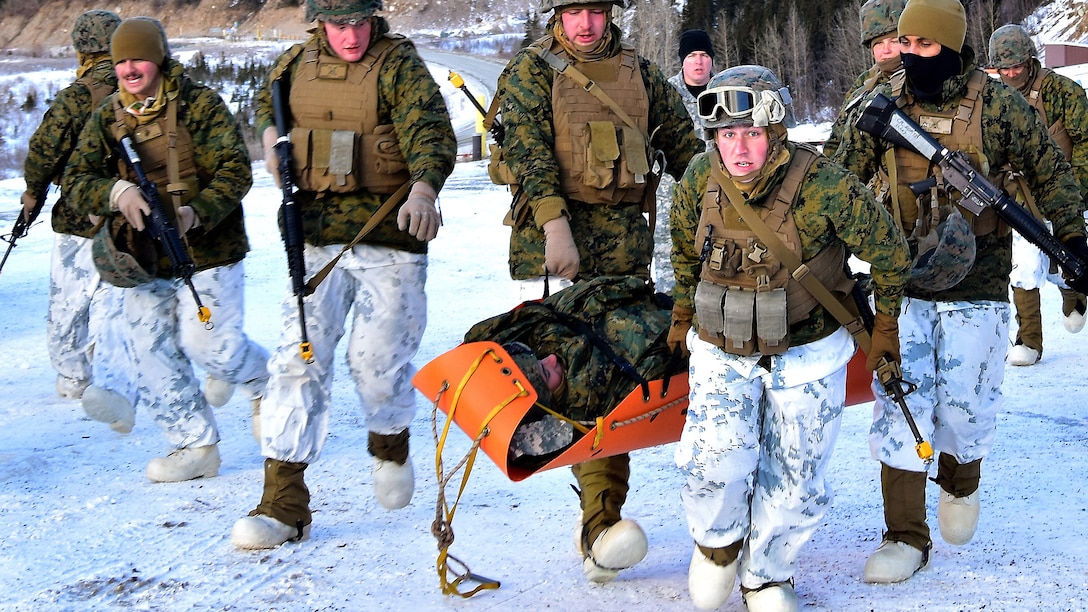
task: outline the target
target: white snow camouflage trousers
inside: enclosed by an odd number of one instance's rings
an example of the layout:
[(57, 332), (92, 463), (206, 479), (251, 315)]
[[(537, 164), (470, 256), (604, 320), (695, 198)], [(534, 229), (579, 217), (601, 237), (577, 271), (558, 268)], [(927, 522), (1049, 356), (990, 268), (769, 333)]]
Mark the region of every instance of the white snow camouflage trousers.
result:
[(1012, 257), (1013, 265), (1010, 275), (1010, 285), (1015, 288), (1030, 290), (1042, 288), (1048, 281), (1062, 288), (1068, 288), (1060, 272), (1050, 273), (1050, 258), (1031, 242), (1021, 236), (1020, 232), (1013, 232), (1013, 238)]
[[(1008, 344), (1010, 304), (1002, 302), (936, 302), (904, 297), (899, 323), (903, 378), (917, 385), (917, 389), (905, 399), (923, 439), (930, 442), (935, 452), (953, 455), (960, 464), (984, 458), (992, 448), (1002, 396), (1001, 390)], [(915, 451), (916, 442), (899, 406), (884, 394), (882, 387), (874, 381), (874, 417), (869, 436), (871, 457), (889, 466), (904, 471), (927, 472), (927, 467)]]
[(56, 232), (51, 253), (50, 270), (50, 288), (47, 318), (47, 348), (53, 368), (60, 375), (73, 380), (90, 381), (92, 374), (92, 356), (95, 350), (100, 326), (112, 313), (107, 312), (110, 305), (110, 292), (116, 288), (101, 281), (92, 259), (90, 239)]
[(770, 371), (757, 365), (759, 355), (744, 357), (732, 355), (688, 332), (687, 342), (691, 352), (689, 377), (690, 391), (687, 420), (675, 453), (675, 461), (687, 478), (680, 492), (690, 532), (697, 544), (720, 549), (744, 539), (737, 572), (742, 585), (752, 589), (769, 582), (790, 580), (801, 547), (809, 540), (832, 502), (833, 491), (825, 476), (839, 430), (846, 389), (846, 366), (856, 349), (850, 334), (841, 328), (829, 337), (772, 356)]
[[(313, 363), (307, 364), (299, 353), (300, 329), (296, 298), (289, 289), (283, 303), (281, 342), (269, 363), (270, 377), (261, 410), (262, 453), (266, 457), (286, 462), (311, 464), (318, 459), (327, 437), (336, 345), (344, 334), (349, 311), (352, 317), (346, 357), (368, 430), (385, 436), (406, 430), (415, 414), (415, 391), (410, 382), (417, 369), (410, 363), (418, 349), (426, 324), (426, 255), (370, 245), (358, 245), (346, 252), (313, 294), (305, 298), (305, 314), (308, 336), (313, 348)], [(319, 247), (305, 246), (308, 279), (342, 250), (340, 245)]]
[(145, 407), (172, 444), (179, 448), (203, 446), (219, 442), (219, 434), (213, 413), (205, 399), (191, 363), (196, 364), (217, 379), (239, 384), (249, 398), (258, 397), (267, 379), (268, 351), (247, 337), (243, 329), (244, 309), (244, 265), (240, 262), (196, 272), (191, 279), (203, 303), (211, 312), (212, 330), (198, 320), (196, 303), (184, 282), (179, 279), (160, 279), (123, 291), (124, 317), (129, 329), (127, 340), (136, 374), (136, 390), (141, 406)]

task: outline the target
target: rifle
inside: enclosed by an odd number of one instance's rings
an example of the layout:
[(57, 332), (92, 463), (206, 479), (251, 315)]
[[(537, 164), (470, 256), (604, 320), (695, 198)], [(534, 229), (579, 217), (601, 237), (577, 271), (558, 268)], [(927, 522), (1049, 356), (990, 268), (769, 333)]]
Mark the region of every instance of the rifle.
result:
[(189, 254), (176, 227), (172, 224), (167, 216), (155, 184), (149, 180), (144, 171), (141, 160), (134, 148), (130, 135), (125, 134), (120, 140), (126, 162), (136, 175), (138, 182), (138, 188), (143, 198), (148, 202), (151, 212), (147, 217), (147, 230), (153, 238), (157, 239), (170, 260), (174, 276), (181, 278), (189, 288), (196, 303), (198, 319), (205, 324), (207, 329), (212, 329), (210, 310), (203, 305), (192, 281), (196, 266)]
[(21, 207), (11, 232), (8, 236), (2, 237), (0, 239), (9, 243), (2, 260), (0, 260), (0, 270), (1, 272), (12, 250), (16, 245), (17, 240), (26, 236), (31, 225), (35, 222), (43, 207), (47, 196), (49, 183), (46, 183), (39, 193), (35, 194), (35, 205), (29, 214), (29, 218), (26, 217), (25, 212)]
[[(927, 465), (933, 461), (933, 450), (931, 444), (923, 439), (914, 419), (905, 400), (906, 396), (913, 392), (917, 389), (917, 385), (904, 379), (902, 375), (902, 371), (899, 363), (882, 358), (878, 364), (875, 373), (887, 396), (893, 400), (900, 408), (916, 442), (915, 450), (917, 454)], [(851, 291), (851, 295), (857, 307), (859, 315), (863, 324), (870, 335), (874, 327), (875, 317), (867, 298), (859, 283), (855, 283)], [(867, 355), (872, 345), (863, 348)]]
[(1058, 240), (1048, 229), (1012, 198), (991, 183), (971, 166), (967, 156), (961, 151), (951, 151), (935, 140), (899, 109), (894, 102), (882, 94), (877, 94), (864, 105), (855, 123), (856, 127), (868, 133), (918, 153), (940, 168), (945, 181), (961, 193), (960, 205), (977, 215), (987, 208), (992, 208), (999, 217), (1063, 268), (1070, 288), (1082, 293), (1088, 292), (1088, 263)]
[[(452, 84), (463, 92), (484, 119), (486, 123), (490, 115), (488, 110), (484, 108), (474, 95), (470, 92), (461, 76), (456, 72), (450, 69), (449, 74), (449, 80)], [(495, 141), (501, 146), (504, 138), (504, 127), (499, 120), (492, 118), (492, 124), (488, 129)]]
[(280, 79), (276, 79), (272, 84), (272, 96), (274, 116), (278, 137), (274, 147), (278, 160), (278, 168), (282, 192), (282, 202), (279, 212), (282, 238), (284, 243), (293, 292), (297, 299), (301, 336), (299, 347), (300, 354), (307, 363), (313, 362), (313, 355), (312, 345), (309, 341), (305, 319), (304, 298), (313, 292), (307, 287), (304, 253), (305, 247), (301, 212), (294, 196), (295, 184), (292, 171), (292, 159), (293, 147), (289, 137), (288, 125), (286, 119), (286, 102)]

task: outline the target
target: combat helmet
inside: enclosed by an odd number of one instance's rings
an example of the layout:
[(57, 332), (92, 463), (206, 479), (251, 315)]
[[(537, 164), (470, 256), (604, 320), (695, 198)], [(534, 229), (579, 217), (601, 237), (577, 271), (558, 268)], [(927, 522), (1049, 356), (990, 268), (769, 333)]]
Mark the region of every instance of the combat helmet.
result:
[(125, 288), (135, 287), (155, 280), (156, 276), (158, 255), (152, 238), (144, 231), (137, 231), (120, 216), (114, 216), (101, 227), (92, 240), (92, 257), (94, 264), (102, 279), (112, 285)]
[(875, 39), (897, 32), (899, 18), (906, 4), (906, 0), (867, 0), (861, 7), (859, 12), (861, 24), (861, 43), (867, 50)]
[(1037, 57), (1037, 50), (1028, 33), (1019, 25), (1010, 24), (1001, 27), (994, 31), (989, 40), (989, 60), (992, 68), (999, 69), (1011, 68), (1026, 63), (1030, 60)]
[(306, 8), (305, 19), (308, 23), (316, 20), (339, 25), (353, 25), (362, 22), (384, 8), (382, 0), (306, 0), (305, 4)]
[(932, 293), (949, 289), (963, 280), (973, 267), (976, 255), (975, 237), (970, 224), (958, 207), (952, 207), (951, 211), (934, 229), (919, 240), (909, 283), (910, 287), (919, 291)]
[(110, 40), (113, 33), (121, 22), (121, 17), (109, 11), (96, 9), (85, 12), (77, 18), (72, 30), (71, 36), (75, 50), (80, 53), (86, 54), (107, 53), (110, 49)]
[(628, 8), (629, 4), (629, 0), (541, 0), (540, 12), (545, 13), (562, 7), (571, 5), (602, 4), (610, 3), (622, 9)]
[(781, 124), (787, 128), (797, 126), (791, 107), (792, 99), (788, 90), (768, 68), (755, 65), (742, 65), (729, 68), (717, 74), (709, 81), (706, 90), (697, 97), (697, 113), (703, 127), (709, 129), (742, 124), (764, 127), (774, 124)]

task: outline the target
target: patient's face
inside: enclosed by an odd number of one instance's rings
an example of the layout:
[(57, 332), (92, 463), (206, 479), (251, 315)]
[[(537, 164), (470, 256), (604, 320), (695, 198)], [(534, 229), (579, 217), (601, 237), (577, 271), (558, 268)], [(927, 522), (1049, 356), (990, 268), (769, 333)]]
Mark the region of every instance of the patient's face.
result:
[(551, 354), (539, 360), (542, 372), (542, 376), (546, 384), (552, 393), (555, 393), (562, 384), (564, 376), (564, 369), (555, 354)]

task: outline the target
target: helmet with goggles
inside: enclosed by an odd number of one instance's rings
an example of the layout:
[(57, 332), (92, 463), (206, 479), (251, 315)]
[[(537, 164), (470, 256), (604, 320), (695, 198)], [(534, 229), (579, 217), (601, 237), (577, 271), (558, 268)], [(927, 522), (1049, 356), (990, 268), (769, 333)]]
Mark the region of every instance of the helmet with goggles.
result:
[(797, 126), (791, 108), (792, 99), (788, 90), (768, 68), (754, 65), (743, 65), (730, 68), (719, 73), (710, 80), (705, 91), (697, 97), (697, 109), (700, 122), (704, 128), (709, 129), (739, 125), (751, 125), (755, 127), (764, 127), (774, 124), (781, 124), (788, 128)]

